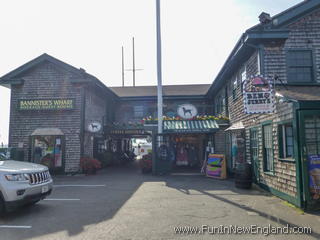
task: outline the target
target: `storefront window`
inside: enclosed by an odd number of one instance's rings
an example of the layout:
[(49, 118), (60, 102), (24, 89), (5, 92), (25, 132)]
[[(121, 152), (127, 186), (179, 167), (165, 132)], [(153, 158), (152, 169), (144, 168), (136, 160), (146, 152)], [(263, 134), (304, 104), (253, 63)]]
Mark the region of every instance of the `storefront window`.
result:
[(294, 152), (293, 128), (291, 123), (287, 123), (289, 124), (284, 124), (279, 126), (279, 145), (280, 149), (279, 150), (279, 154), (280, 158), (293, 158)]
[(273, 154), (272, 129), (272, 125), (270, 124), (268, 124), (263, 126), (263, 141), (264, 159), (264, 170), (267, 172), (272, 172), (273, 170)]
[(307, 151), (308, 155), (313, 155), (320, 154), (320, 117), (311, 117), (305, 119), (305, 134)]
[(61, 137), (53, 136), (34, 136), (33, 139), (33, 162), (45, 165), (51, 168), (49, 169), (62, 167), (62, 139)]

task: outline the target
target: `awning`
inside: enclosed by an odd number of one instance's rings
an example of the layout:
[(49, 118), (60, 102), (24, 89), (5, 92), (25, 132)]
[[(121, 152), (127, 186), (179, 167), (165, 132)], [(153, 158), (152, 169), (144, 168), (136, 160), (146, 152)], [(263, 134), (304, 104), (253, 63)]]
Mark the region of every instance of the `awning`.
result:
[(233, 124), (228, 128), (224, 131), (239, 130), (240, 130), (245, 128), (242, 122), (243, 121), (238, 121), (240, 122), (237, 122)]
[(60, 129), (56, 128), (39, 128), (35, 130), (31, 135), (32, 136), (57, 136), (64, 135), (62, 131)]
[(163, 132), (166, 133), (208, 133), (217, 131), (219, 128), (219, 126), (215, 120), (164, 120), (163, 123)]

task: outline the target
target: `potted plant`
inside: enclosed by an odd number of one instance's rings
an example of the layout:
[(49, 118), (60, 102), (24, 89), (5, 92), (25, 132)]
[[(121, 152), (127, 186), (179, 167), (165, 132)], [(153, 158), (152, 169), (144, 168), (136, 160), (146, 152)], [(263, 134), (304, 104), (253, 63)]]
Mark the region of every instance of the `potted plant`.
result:
[(98, 160), (94, 158), (88, 157), (82, 157), (80, 160), (80, 165), (82, 169), (83, 172), (88, 175), (96, 174), (96, 171), (101, 168), (101, 162)]
[(152, 154), (149, 153), (149, 154), (143, 156), (139, 161), (139, 163), (142, 173), (148, 173), (152, 171)]

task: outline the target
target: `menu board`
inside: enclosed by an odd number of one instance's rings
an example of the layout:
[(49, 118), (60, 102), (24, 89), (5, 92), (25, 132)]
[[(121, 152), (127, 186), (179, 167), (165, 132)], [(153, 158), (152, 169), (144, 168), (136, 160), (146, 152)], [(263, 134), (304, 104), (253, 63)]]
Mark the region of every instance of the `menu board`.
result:
[(209, 154), (208, 157), (206, 169), (206, 176), (208, 177), (220, 179), (226, 179), (227, 176), (226, 171), (226, 165), (225, 156), (221, 154)]
[(311, 198), (315, 200), (319, 200), (320, 198), (320, 155), (308, 155), (308, 162), (309, 182), (309, 186)]

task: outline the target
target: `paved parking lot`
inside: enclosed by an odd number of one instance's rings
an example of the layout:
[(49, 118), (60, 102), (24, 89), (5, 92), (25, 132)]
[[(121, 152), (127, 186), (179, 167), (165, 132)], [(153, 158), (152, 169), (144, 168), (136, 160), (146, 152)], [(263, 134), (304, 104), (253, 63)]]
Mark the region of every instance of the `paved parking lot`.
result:
[(223, 225), (227, 226), (231, 224), (245, 226), (256, 224), (260, 226), (284, 226), (288, 223), (292, 226), (310, 226), (313, 230), (313, 235), (270, 235), (267, 239), (320, 239), (320, 219), (319, 214), (303, 214), (278, 199), (258, 190), (240, 190), (235, 188), (231, 180), (224, 181), (209, 179), (199, 175), (192, 175), (154, 176), (140, 174), (138, 169), (126, 168), (108, 169), (94, 176), (60, 176), (55, 178), (55, 185), (53, 194), (45, 201), (43, 201), (32, 207), (25, 208), (0, 218), (0, 240), (40, 239), (88, 239), (92, 240), (99, 239), (264, 239), (264, 235), (224, 235), (196, 234), (188, 235), (175, 233), (174, 227), (185, 226), (197, 227), (202, 225), (215, 226)]

